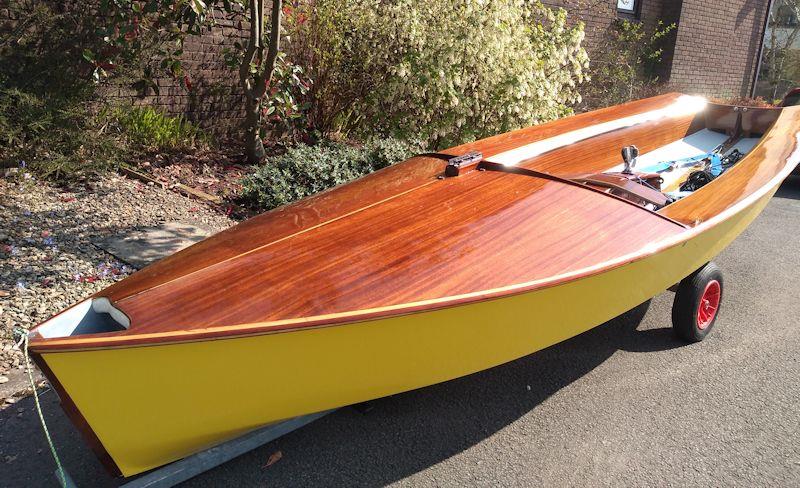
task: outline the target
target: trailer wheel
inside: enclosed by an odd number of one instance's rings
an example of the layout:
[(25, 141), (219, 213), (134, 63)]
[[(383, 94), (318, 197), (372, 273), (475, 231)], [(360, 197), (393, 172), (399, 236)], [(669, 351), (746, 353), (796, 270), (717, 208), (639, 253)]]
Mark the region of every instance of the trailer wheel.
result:
[(711, 330), (717, 318), (722, 298), (723, 286), (722, 273), (714, 263), (710, 262), (682, 280), (677, 288), (672, 310), (673, 329), (678, 337), (688, 342), (698, 342), (703, 340)]

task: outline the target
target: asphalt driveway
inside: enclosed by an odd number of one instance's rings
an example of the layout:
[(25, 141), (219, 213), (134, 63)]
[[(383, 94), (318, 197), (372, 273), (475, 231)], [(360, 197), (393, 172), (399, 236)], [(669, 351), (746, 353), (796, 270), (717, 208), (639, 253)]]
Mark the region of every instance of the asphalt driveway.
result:
[[(674, 339), (669, 327), (672, 293), (663, 294), (623, 316), (575, 338), (512, 363), (440, 385), (375, 401), (367, 414), (346, 408), (190, 481), (185, 486), (377, 486), (390, 484), (422, 486), (504, 485), (543, 486), (800, 486), (800, 235), (800, 178), (786, 182), (761, 217), (717, 259), (726, 279), (726, 296), (714, 331), (705, 342), (689, 346)], [(28, 397), (0, 413), (0, 486), (54, 486), (54, 466)], [(52, 431), (67, 468), (79, 486), (114, 486), (57, 406), (55, 395), (50, 391), (42, 396)], [(217, 384), (219, 409), (247, 392), (232, 392)], [(283, 457), (267, 467), (267, 460), (279, 450)]]

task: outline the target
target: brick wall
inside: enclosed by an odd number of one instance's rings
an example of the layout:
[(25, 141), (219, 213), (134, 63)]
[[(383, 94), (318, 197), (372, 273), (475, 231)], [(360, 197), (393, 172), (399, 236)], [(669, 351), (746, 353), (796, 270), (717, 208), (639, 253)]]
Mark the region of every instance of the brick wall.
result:
[[(641, 2), (639, 19), (651, 30), (659, 20), (679, 25), (666, 42), (660, 76), (678, 90), (712, 96), (747, 95), (752, 82), (768, 0), (637, 0)], [(140, 98), (135, 91), (124, 86), (104, 87), (104, 96), (114, 103), (155, 106), (171, 114), (183, 114), (196, 123), (217, 133), (229, 133), (239, 130), (243, 115), (243, 100), (236, 73), (223, 65), (222, 50), (244, 36), (243, 26), (221, 19), (220, 25), (210, 32), (187, 40), (183, 60), (184, 68), (190, 79), (193, 88), (189, 92), (179, 80), (166, 77), (157, 80), (159, 93)], [(617, 13), (616, 0), (543, 0), (547, 6), (566, 8), (574, 21), (581, 20), (586, 24), (585, 46), (590, 56), (605, 46), (604, 40), (614, 19), (625, 14)], [(9, 10), (4, 7), (11, 0), (0, 0), (0, 30), (9, 20)]]
[[(653, 29), (659, 20), (667, 24), (675, 23), (677, 27), (666, 40), (659, 73), (661, 80), (668, 81), (673, 89), (710, 96), (748, 96), (756, 67), (759, 46), (768, 6), (768, 0), (639, 0), (641, 4), (638, 19), (649, 29)], [(572, 18), (582, 20), (586, 25), (586, 35), (585, 46), (590, 56), (604, 47), (604, 40), (614, 19), (620, 17), (634, 20), (633, 16), (616, 12), (616, 0), (590, 0), (579, 3), (574, 0), (545, 0), (546, 5), (566, 8)]]
[(238, 72), (227, 67), (224, 62), (223, 53), (224, 48), (232, 48), (234, 42), (243, 40), (246, 34), (247, 25), (237, 24), (219, 14), (217, 26), (210, 32), (188, 37), (185, 43), (182, 65), (192, 89), (187, 89), (182, 78), (175, 78), (164, 76), (154, 80), (159, 88), (157, 95), (151, 89), (145, 97), (125, 85), (114, 85), (103, 87), (100, 95), (113, 103), (125, 105), (150, 105), (172, 115), (181, 114), (203, 127), (219, 134), (224, 134), (239, 131), (243, 116), (243, 98), (238, 79)]
[(647, 29), (651, 31), (661, 19), (667, 24), (678, 21), (674, 10), (680, 11), (680, 0), (639, 0), (641, 4), (639, 16), (635, 16), (617, 12), (617, 0), (543, 0), (544, 4), (551, 7), (560, 7), (566, 9), (572, 21), (584, 21), (586, 37), (584, 45), (591, 59), (592, 55), (605, 47), (605, 40), (614, 20), (618, 18), (623, 18), (642, 21)]
[(759, 47), (768, 4), (767, 0), (683, 0), (674, 52), (670, 80), (677, 88), (694, 93), (725, 96), (736, 95), (744, 96), (749, 94), (756, 65)]

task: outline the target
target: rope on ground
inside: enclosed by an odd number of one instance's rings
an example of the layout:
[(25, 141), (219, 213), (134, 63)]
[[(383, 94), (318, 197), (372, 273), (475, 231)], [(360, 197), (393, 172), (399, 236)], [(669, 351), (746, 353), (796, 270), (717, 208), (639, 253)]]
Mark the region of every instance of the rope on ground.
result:
[(17, 331), (21, 336), (20, 340), (24, 346), (24, 354), (27, 374), (33, 391), (33, 396), (38, 415), (53, 457), (56, 463), (59, 481), (63, 488), (67, 488), (66, 475), (48, 429), (39, 400), (37, 388), (33, 376), (33, 369), (30, 360), (28, 349), (29, 340), (27, 331), (20, 329)]

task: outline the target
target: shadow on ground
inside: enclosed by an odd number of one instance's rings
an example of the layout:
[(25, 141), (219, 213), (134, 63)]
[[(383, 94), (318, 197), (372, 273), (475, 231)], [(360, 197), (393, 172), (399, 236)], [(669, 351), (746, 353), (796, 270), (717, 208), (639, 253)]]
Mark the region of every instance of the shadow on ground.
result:
[(779, 188), (775, 195), (776, 197), (800, 200), (800, 174), (794, 174), (789, 176)]

